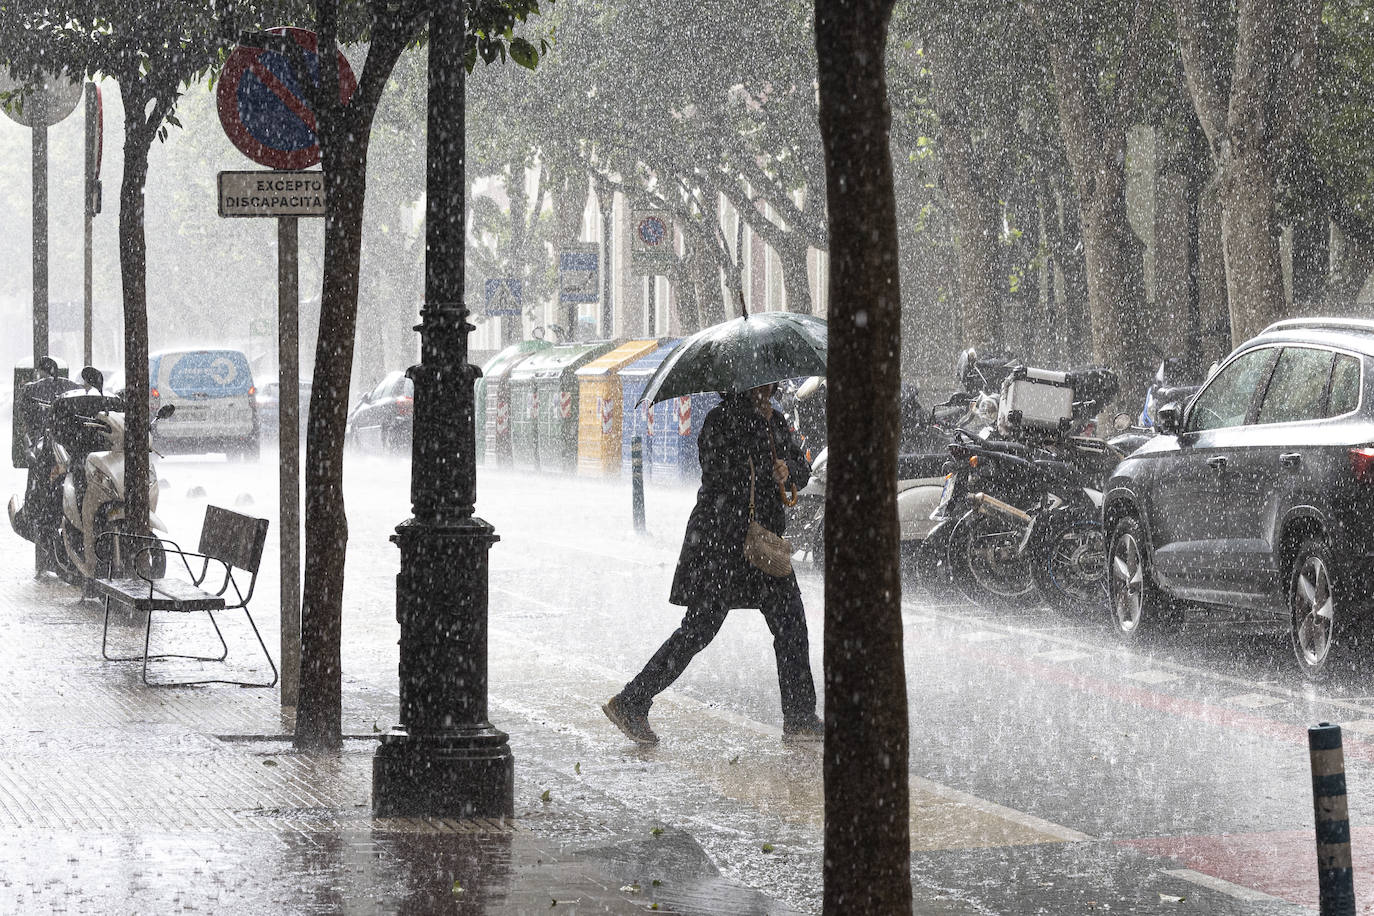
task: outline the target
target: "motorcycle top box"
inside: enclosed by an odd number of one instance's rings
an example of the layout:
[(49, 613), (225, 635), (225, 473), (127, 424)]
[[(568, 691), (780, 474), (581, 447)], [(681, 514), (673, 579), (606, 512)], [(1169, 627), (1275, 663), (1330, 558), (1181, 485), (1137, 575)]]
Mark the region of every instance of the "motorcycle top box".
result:
[(1016, 367), (1003, 383), (998, 416), (998, 428), (1023, 428), (1048, 432), (1066, 431), (1073, 421), (1074, 387), (1069, 373), (1024, 367)]

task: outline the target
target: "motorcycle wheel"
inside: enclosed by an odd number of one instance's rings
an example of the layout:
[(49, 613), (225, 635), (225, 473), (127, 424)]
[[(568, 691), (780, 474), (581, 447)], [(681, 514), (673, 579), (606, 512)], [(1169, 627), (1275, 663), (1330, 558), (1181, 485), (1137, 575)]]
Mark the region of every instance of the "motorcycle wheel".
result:
[(1061, 613), (1098, 613), (1108, 606), (1106, 574), (1106, 534), (1100, 522), (1095, 518), (1075, 517), (1056, 520), (1049, 525), (1036, 546), (1032, 568), (1035, 581), (1045, 602)]
[(44, 546), (47, 551), (57, 575), (63, 582), (74, 585), (80, 585), (84, 580), (83, 574), (68, 552), (65, 541), (61, 535), (60, 530), (44, 540)]
[(967, 599), (989, 608), (998, 609), (1019, 606), (1031, 599), (1037, 589), (1028, 555), (1017, 553), (1023, 532), (997, 518), (970, 511), (960, 518), (950, 536), (947, 548), (947, 555), (952, 581)]

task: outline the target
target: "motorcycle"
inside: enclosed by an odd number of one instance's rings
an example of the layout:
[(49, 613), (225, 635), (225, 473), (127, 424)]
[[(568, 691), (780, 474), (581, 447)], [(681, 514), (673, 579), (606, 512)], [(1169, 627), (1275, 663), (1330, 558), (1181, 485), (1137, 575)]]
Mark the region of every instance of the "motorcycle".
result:
[(1105, 539), (1099, 519), (1102, 482), (1125, 453), (1106, 440), (1081, 433), (1095, 430), (1095, 414), (1118, 390), (1115, 373), (1097, 368), (1064, 373), (1018, 368), (1004, 382), (995, 440), (990, 429), (980, 438), (963, 433), (950, 447), (951, 464), (928, 544), (928, 553), (944, 561), (944, 575), (972, 601), (997, 606), (1022, 603), (1038, 592), (1046, 602), (1064, 611), (1105, 601)]
[[(131, 575), (130, 562), (136, 555), (146, 566), (137, 572), (160, 577), (166, 560), (159, 551), (126, 551), (121, 538), (102, 538), (110, 532), (126, 532), (124, 464), (124, 399), (103, 394), (103, 378), (100, 372), (89, 366), (81, 372), (88, 389), (64, 393), (53, 403), (54, 449), (59, 464), (63, 469), (61, 539), (71, 566), (80, 577), (94, 577), (98, 566), (109, 563), (112, 570), (124, 570)], [(155, 531), (166, 532), (166, 527), (155, 513), (158, 494), (156, 467), (150, 459), (149, 476), (149, 525)], [(174, 405), (163, 405), (157, 412), (152, 425), (174, 413)]]
[(24, 465), (28, 470), (23, 504), (13, 495), (8, 506), (10, 523), (16, 533), (35, 544), (35, 572), (40, 575), (50, 569), (66, 581), (75, 581), (60, 535), (62, 486), (65, 475), (56, 457), (52, 427), (52, 406), (55, 398), (81, 385), (59, 375), (59, 366), (52, 357), (46, 356), (39, 359), (35, 381), (26, 384), (20, 390), (16, 405), (19, 415)]
[[(919, 388), (913, 383), (903, 383), (899, 401), (901, 428), (898, 462), (897, 502), (903, 570), (940, 593), (949, 590), (936, 565), (926, 564), (922, 543), (934, 526), (931, 514), (940, 498), (944, 481), (947, 446), (958, 430), (986, 427), (994, 422), (998, 412), (997, 388), (1015, 364), (1007, 357), (979, 358), (975, 349), (969, 347), (956, 359), (955, 378), (961, 388), (944, 402), (926, 410), (919, 401)], [(809, 559), (815, 569), (824, 565), (824, 511), (828, 449), (811, 452), (812, 476), (788, 514), (788, 534), (804, 560)], [(798, 388), (786, 410), (795, 428), (812, 443), (819, 437), (807, 429), (824, 431), (824, 380), (812, 378)], [(820, 404), (819, 416), (800, 410), (802, 403)]]

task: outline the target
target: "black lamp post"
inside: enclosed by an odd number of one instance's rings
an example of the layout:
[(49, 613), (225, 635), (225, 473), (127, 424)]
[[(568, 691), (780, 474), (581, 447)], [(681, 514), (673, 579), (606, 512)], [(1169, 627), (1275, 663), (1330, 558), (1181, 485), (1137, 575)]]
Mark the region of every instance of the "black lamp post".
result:
[(430, 15), (428, 80), (427, 199), (425, 303), (421, 313), (421, 363), (408, 370), (415, 387), (411, 496), (413, 517), (400, 524), (392, 539), (401, 549), (401, 568), (397, 582), (397, 614), (400, 625), (400, 723), (383, 736), (373, 761), (373, 809), (375, 816), (513, 816), (513, 758), (506, 736), (488, 722), (487, 687), (488, 548), (499, 539), (491, 525), (473, 515), (476, 496), (474, 383), (480, 372), (468, 363), (467, 336), (472, 329), (463, 299), (465, 240), (464, 185), (464, 6), (455, 0), (437, 0)]

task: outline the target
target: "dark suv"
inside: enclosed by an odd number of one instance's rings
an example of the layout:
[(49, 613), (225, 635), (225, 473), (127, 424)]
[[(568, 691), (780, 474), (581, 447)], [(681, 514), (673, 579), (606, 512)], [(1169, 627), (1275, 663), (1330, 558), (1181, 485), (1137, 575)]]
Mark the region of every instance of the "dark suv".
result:
[(1297, 663), (1310, 679), (1326, 677), (1342, 656), (1352, 661), (1374, 582), (1374, 411), (1370, 371), (1374, 364), (1374, 320), (1312, 318), (1279, 321), (1235, 350), (1186, 405), (1161, 408), (1159, 434), (1117, 467), (1103, 494), (1104, 527), (1108, 534), (1108, 581), (1114, 624), (1122, 638), (1137, 639), (1180, 622), (1182, 602), (1271, 612), (1288, 621)]

